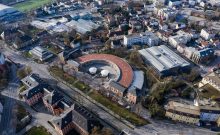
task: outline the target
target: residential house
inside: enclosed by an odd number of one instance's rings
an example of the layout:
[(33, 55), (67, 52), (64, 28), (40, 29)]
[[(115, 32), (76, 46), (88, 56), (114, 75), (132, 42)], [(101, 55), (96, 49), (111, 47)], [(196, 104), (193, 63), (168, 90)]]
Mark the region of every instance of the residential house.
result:
[(200, 35), (200, 36), (206, 40), (209, 40), (215, 37), (216, 33), (211, 30), (206, 29), (202, 29)]
[(214, 50), (211, 48), (203, 48), (205, 49), (195, 51), (192, 56), (191, 59), (193, 62), (198, 63), (206, 63), (211, 61), (212, 59), (213, 61), (214, 55)]
[(157, 15), (163, 19), (167, 21), (167, 20), (172, 19), (174, 19), (176, 16), (177, 12), (171, 8), (162, 8), (158, 10)]
[(156, 35), (151, 32), (144, 32), (139, 34), (135, 33), (137, 34), (133, 34), (125, 36), (124, 37), (124, 45), (128, 47), (133, 45), (136, 44), (147, 44), (149, 46), (154, 46), (159, 44), (159, 39)]
[(133, 87), (129, 89), (127, 93), (127, 98), (130, 103), (135, 104), (137, 103), (140, 97), (139, 93), (137, 91), (139, 90), (137, 88)]
[(131, 27), (131, 28), (139, 31), (142, 30), (143, 27), (141, 22), (137, 20), (139, 19), (138, 18), (133, 18), (129, 20), (129, 27)]
[(187, 44), (187, 41), (188, 43), (191, 39), (191, 36), (188, 34), (184, 32), (179, 32), (179, 34), (174, 36), (170, 36), (169, 38), (169, 42), (171, 46), (172, 45), (174, 48), (178, 48), (176, 47), (181, 44), (183, 45)]
[(10, 28), (12, 29), (7, 29), (1, 33), (1, 36), (0, 36), (2, 40), (5, 40), (3, 41), (8, 42), (10, 40), (14, 39), (14, 38), (19, 32), (17, 28)]
[(211, 85), (212, 86), (218, 90), (220, 91), (220, 69), (216, 69), (216, 70), (210, 73), (204, 77), (203, 78), (199, 84), (199, 87), (201, 87), (207, 84)]
[(30, 36), (26, 35), (23, 35), (15, 37), (15, 41), (14, 41), (13, 45), (16, 49), (20, 49), (27, 46), (32, 44), (33, 42), (33, 40)]
[(157, 35), (162, 41), (166, 42), (170, 41), (169, 40), (170, 35), (174, 32), (170, 31), (158, 30), (160, 31), (157, 31), (156, 35), (157, 33)]

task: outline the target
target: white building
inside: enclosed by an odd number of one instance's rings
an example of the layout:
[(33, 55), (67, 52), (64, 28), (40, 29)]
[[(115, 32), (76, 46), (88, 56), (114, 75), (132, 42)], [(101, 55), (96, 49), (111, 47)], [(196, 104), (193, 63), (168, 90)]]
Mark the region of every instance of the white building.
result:
[(169, 7), (179, 6), (183, 3), (182, 2), (181, 0), (170, 0), (168, 6), (169, 4)]
[(159, 9), (157, 13), (158, 16), (164, 18), (162, 19), (168, 20), (173, 17), (175, 17), (177, 12), (174, 10), (170, 8), (161, 8), (163, 9)]
[(82, 34), (84, 34), (88, 32), (92, 32), (91, 31), (96, 29), (99, 28), (99, 25), (95, 23), (90, 20), (89, 20), (80, 19), (76, 21), (74, 20), (71, 21), (66, 23), (65, 25), (72, 29), (74, 29), (78, 32)]
[(176, 47), (180, 44), (184, 45), (191, 40), (191, 35), (183, 32), (179, 31), (178, 35), (173, 36), (169, 37), (169, 42), (173, 47), (178, 48)]
[(124, 40), (123, 42), (125, 46), (131, 46), (135, 44), (147, 44), (149, 46), (154, 46), (159, 44), (159, 39), (156, 35), (151, 32), (143, 32), (145, 33), (133, 34), (124, 36)]
[(215, 37), (215, 33), (211, 31), (204, 29), (202, 29), (200, 35), (200, 36), (206, 40), (210, 40), (210, 39)]
[(53, 55), (53, 54), (47, 51), (41, 47), (38, 46), (34, 48), (29, 52), (38, 59), (42, 61), (44, 61), (52, 57)]
[(0, 52), (0, 65), (6, 64), (5, 63), (5, 59), (4, 55)]

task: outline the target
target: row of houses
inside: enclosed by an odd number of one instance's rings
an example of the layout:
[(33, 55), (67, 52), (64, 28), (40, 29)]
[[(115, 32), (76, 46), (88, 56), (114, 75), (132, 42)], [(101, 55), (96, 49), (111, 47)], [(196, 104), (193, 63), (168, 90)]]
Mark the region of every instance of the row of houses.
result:
[[(204, 63), (214, 59), (215, 52), (213, 48), (215, 47), (219, 48), (220, 43), (219, 40), (212, 40), (211, 39), (215, 37), (215, 35), (212, 31), (211, 33), (208, 31), (204, 29), (202, 29), (200, 35), (203, 39), (199, 39), (199, 35), (197, 33), (197, 35), (195, 34), (182, 31), (182, 30), (177, 32), (177, 35), (171, 36), (168, 39), (169, 44), (173, 47), (177, 49), (178, 53), (179, 52), (189, 59), (196, 63)], [(211, 40), (211, 41), (212, 42), (208, 41), (207, 40)], [(218, 42), (213, 42), (216, 41)], [(211, 34), (212, 33), (214, 34)]]
[(79, 133), (83, 135), (89, 135), (94, 127), (98, 127), (102, 128), (102, 126), (98, 120), (88, 111), (84, 108), (68, 100), (60, 93), (49, 85), (37, 75), (35, 74), (31, 74), (21, 80), (23, 84), (28, 88), (20, 94), (22, 95), (28, 105), (33, 106), (37, 104), (42, 101), (45, 107), (50, 113), (54, 115), (54, 117), (51, 121), (57, 131), (60, 135), (64, 135), (68, 133), (70, 131), (74, 129), (75, 130)]
[(205, 123), (208, 124), (212, 123), (218, 126), (220, 126), (220, 110), (218, 107), (204, 106), (197, 106), (184, 103), (182, 103), (175, 101), (169, 101), (165, 106), (166, 112), (165, 116), (175, 121), (183, 122), (185, 123), (192, 124), (196, 125), (201, 126)]

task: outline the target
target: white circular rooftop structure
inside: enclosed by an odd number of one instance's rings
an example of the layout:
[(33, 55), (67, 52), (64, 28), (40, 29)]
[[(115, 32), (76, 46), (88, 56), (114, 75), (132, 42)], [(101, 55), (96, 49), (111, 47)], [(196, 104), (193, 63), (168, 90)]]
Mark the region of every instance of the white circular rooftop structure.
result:
[(92, 74), (96, 74), (97, 70), (97, 68), (96, 67), (93, 67), (89, 68), (89, 73)]
[(102, 70), (101, 73), (102, 78), (103, 77), (107, 77), (109, 75), (109, 71), (107, 70)]

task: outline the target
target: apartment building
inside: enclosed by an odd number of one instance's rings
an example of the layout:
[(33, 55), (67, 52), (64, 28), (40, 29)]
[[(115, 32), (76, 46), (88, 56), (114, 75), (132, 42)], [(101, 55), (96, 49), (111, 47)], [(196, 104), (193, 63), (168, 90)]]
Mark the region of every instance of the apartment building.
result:
[(127, 47), (131, 46), (135, 44), (139, 44), (141, 45), (145, 44), (149, 46), (154, 46), (159, 44), (159, 39), (156, 35), (151, 32), (144, 32), (142, 33), (137, 33), (129, 35), (124, 36), (124, 38), (123, 42), (126, 47)]
[(196, 125), (199, 124), (200, 116), (200, 111), (199, 107), (191, 105), (184, 104), (177, 102), (173, 101), (169, 101), (165, 108), (166, 109), (166, 113), (165, 116), (175, 121), (179, 121), (182, 122)]

